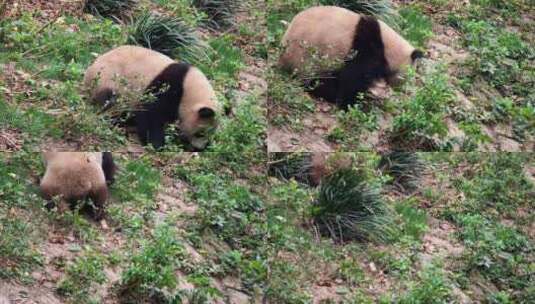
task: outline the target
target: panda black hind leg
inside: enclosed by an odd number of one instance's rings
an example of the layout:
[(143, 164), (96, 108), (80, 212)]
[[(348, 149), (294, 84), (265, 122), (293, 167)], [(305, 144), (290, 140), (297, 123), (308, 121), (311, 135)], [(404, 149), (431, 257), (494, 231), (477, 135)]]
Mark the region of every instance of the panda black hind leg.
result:
[(336, 104), (341, 108), (345, 110), (351, 105), (356, 104), (356, 99), (358, 94), (366, 91), (376, 77), (369, 73), (371, 67), (366, 67), (365, 65), (358, 62), (349, 62), (340, 72), (338, 78), (338, 88), (336, 100)]

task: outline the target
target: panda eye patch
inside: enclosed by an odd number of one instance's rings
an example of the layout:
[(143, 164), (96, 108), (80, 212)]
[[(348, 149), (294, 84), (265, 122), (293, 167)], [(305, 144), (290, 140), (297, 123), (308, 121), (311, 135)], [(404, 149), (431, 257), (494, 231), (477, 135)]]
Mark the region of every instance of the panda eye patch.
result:
[(198, 112), (200, 118), (205, 118), (203, 119), (211, 118), (215, 116), (215, 111), (213, 109), (206, 107), (202, 107)]

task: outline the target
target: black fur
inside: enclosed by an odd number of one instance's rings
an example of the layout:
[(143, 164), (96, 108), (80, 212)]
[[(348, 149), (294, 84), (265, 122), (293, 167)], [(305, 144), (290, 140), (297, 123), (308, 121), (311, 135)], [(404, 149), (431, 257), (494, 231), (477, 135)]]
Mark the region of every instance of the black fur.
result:
[(422, 58), (424, 57), (424, 53), (420, 50), (417, 49), (413, 51), (411, 55), (411, 59), (413, 62), (417, 59)]
[(206, 107), (204, 107), (200, 109), (198, 113), (199, 113), (200, 118), (206, 119), (211, 118), (215, 116), (215, 111), (213, 109)]
[(116, 166), (113, 160), (112, 153), (110, 152), (102, 152), (102, 168), (105, 176), (106, 182), (109, 185), (113, 184), (115, 180), (114, 177), (116, 170)]
[(156, 97), (155, 101), (144, 104), (143, 109), (135, 112), (134, 117), (138, 135), (143, 145), (150, 143), (157, 149), (164, 145), (165, 137), (165, 128), (168, 124), (177, 120), (179, 106), (183, 93), (183, 83), (186, 75), (190, 68), (190, 65), (185, 63), (173, 63), (163, 70), (151, 83), (147, 88), (147, 92), (152, 94)]
[(377, 19), (369, 16), (361, 16), (359, 22), (356, 27), (351, 51), (343, 67), (339, 70), (322, 77), (317, 85), (311, 92), (314, 96), (323, 98), (331, 102), (335, 102), (341, 107), (345, 109), (350, 105), (354, 104), (358, 93), (366, 92), (371, 85), (377, 80), (391, 75), (385, 56), (384, 47), (380, 31), (380, 25)]

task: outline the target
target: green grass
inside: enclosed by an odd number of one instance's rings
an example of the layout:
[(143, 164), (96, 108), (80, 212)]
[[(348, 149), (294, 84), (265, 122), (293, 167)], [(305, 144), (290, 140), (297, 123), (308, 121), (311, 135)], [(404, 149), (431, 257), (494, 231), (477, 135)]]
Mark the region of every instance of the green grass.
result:
[[(531, 214), (523, 214), (520, 210), (533, 208), (533, 202), (530, 198), (534, 187), (533, 183), (526, 180), (524, 173), (524, 167), (533, 162), (532, 155), (523, 153), (515, 154), (487, 154), (475, 153), (466, 155), (460, 155), (452, 159), (461, 164), (468, 164), (469, 167), (464, 169), (464, 174), (452, 179), (453, 184), (465, 199), (450, 206), (443, 211), (443, 215), (451, 220), (460, 228), (457, 236), (466, 248), (461, 259), (462, 263), (455, 269), (459, 274), (458, 282), (463, 286), (471, 283), (463, 279), (470, 275), (479, 275), (483, 284), (494, 284), (499, 291), (503, 291), (506, 295), (496, 296), (503, 298), (511, 297), (513, 301), (522, 303), (531, 298), (532, 290), (528, 279), (531, 265), (529, 256), (533, 248), (533, 244), (524, 233), (522, 228), (533, 219)], [(504, 225), (508, 221), (516, 223)]]
[(57, 289), (59, 294), (71, 300), (75, 300), (79, 303), (94, 303), (97, 299), (93, 298), (94, 295), (98, 287), (94, 286), (104, 283), (107, 279), (104, 271), (104, 267), (106, 263), (105, 258), (93, 252), (90, 251), (85, 253), (66, 267), (66, 275), (59, 284)]
[(427, 41), (433, 36), (432, 25), (430, 18), (423, 14), (421, 10), (416, 7), (408, 6), (400, 9), (399, 13), (401, 17), (400, 27), (402, 36), (410, 42), (417, 48), (424, 48)]
[(302, 125), (302, 119), (315, 110), (314, 102), (309, 96), (305, 94), (302, 85), (296, 80), (280, 72), (270, 70), (267, 75), (268, 89), (268, 100), (269, 108), (268, 117), (270, 124), (277, 125), (291, 125), (298, 130)]
[(447, 23), (460, 31), (463, 45), (471, 54), (464, 62), (463, 67), (458, 73), (461, 81), (460, 86), (470, 97), (478, 108), (476, 120), (480, 123), (489, 124), (503, 124), (512, 126), (514, 139), (520, 142), (529, 141), (534, 135), (532, 131), (535, 122), (534, 107), (530, 101), (533, 97), (533, 92), (527, 88), (533, 87), (535, 77), (531, 67), (535, 54), (529, 46), (530, 36), (530, 26), (520, 21), (521, 11), (529, 10), (527, 1), (518, 1), (502, 2), (482, 0), (473, 2), (462, 14), (450, 13), (447, 19)]
[(29, 180), (30, 168), (40, 169), (40, 162), (36, 154), (20, 152), (16, 154), (0, 153), (0, 195), (2, 202), (0, 206), (0, 257), (0, 279), (15, 279), (30, 280), (29, 275), (33, 269), (42, 264), (43, 258), (35, 245), (38, 232), (37, 225), (40, 221), (39, 217), (31, 217), (31, 211), (38, 209), (40, 200), (37, 196), (37, 189)]
[(401, 219), (401, 223), (400, 228), (401, 236), (406, 236), (411, 238), (417, 241), (421, 239), (424, 234), (428, 229), (427, 220), (427, 216), (425, 210), (414, 206), (419, 202), (415, 199), (408, 199), (395, 205), (396, 212), (400, 215)]
[(404, 304), (423, 303), (430, 303), (435, 304), (446, 303), (450, 303), (451, 299), (451, 288), (445, 278), (442, 269), (438, 266), (432, 265), (425, 268), (419, 273), (420, 281), (421, 283), (411, 287), (409, 291), (403, 295), (398, 299), (393, 300), (394, 303)]
[[(373, 131), (378, 129), (378, 111), (374, 110), (370, 111), (363, 111), (363, 106), (360, 104), (349, 107), (347, 111), (339, 111), (336, 115), (338, 124), (330, 132), (327, 137), (329, 141), (336, 143), (341, 144), (343, 151), (354, 151), (369, 150), (370, 148), (363, 145), (363, 139)], [(346, 135), (351, 134), (351, 137)]]
[(28, 279), (29, 273), (32, 269), (42, 263), (42, 256), (33, 246), (34, 243), (31, 237), (33, 232), (32, 225), (23, 219), (10, 217), (3, 208), (0, 211), (0, 256), (2, 256), (2, 260), (0, 263), (0, 278), (4, 279), (17, 278)]
[(3, 25), (0, 34), (0, 40), (7, 46), (2, 51), (4, 60), (19, 62), (17, 66), (25, 69), (32, 73), (45, 76), (45, 78), (66, 81), (81, 80), (86, 66), (94, 59), (94, 53), (101, 53), (113, 46), (123, 43), (125, 37), (121, 27), (109, 20), (84, 21), (68, 16), (64, 17), (61, 22), (55, 22), (44, 29), (33, 16), (26, 14), (16, 20), (2, 20)]
[(165, 299), (165, 295), (162, 291), (165, 287), (172, 292), (176, 287), (178, 282), (174, 272), (181, 267), (187, 257), (184, 248), (176, 237), (176, 232), (171, 226), (163, 225), (155, 228), (152, 235), (151, 239), (142, 242), (140, 250), (132, 255), (129, 265), (121, 276), (121, 296), (128, 298), (137, 300), (141, 299), (152, 300)]

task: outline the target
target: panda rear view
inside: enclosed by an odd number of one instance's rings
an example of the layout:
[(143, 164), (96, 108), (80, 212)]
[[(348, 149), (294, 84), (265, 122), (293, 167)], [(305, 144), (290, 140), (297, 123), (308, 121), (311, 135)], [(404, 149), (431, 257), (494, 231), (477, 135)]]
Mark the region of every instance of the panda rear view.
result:
[[(384, 79), (390, 84), (395, 84), (399, 79), (404, 67), (410, 65), (418, 58), (422, 57), (423, 53), (412, 46), (402, 37), (387, 25), (373, 17), (358, 14), (347, 9), (333, 6), (318, 6), (304, 10), (295, 16), (289, 26), (282, 40), (282, 45), (284, 49), (279, 61), (280, 66), (304, 78), (308, 78), (311, 71), (315, 83), (310, 92), (315, 96), (337, 104), (344, 108), (355, 103), (357, 94), (367, 91), (377, 80)], [(324, 61), (332, 61), (331, 67), (324, 68)]]
[(40, 184), (40, 190), (43, 198), (49, 201), (47, 207), (51, 209), (54, 205), (52, 199), (58, 196), (60, 204), (57, 209), (65, 210), (67, 205), (74, 206), (75, 202), (86, 198), (90, 198), (95, 208), (93, 213), (95, 219), (100, 220), (104, 214), (104, 206), (108, 197), (108, 185), (114, 181), (114, 175), (116, 168), (112, 156), (110, 152), (44, 152), (43, 155), (46, 166), (46, 170)]
[(207, 145), (209, 136), (215, 129), (217, 125), (216, 114), (219, 110), (215, 93), (205, 75), (198, 69), (186, 63), (177, 62), (162, 54), (152, 50), (141, 47), (127, 45), (116, 48), (100, 56), (86, 71), (84, 81), (86, 87), (90, 88), (91, 99), (105, 108), (113, 106), (119, 96), (130, 94), (140, 97), (144, 94), (149, 93), (156, 98), (150, 102), (139, 102), (139, 107), (128, 109), (133, 114), (130, 122), (136, 126), (138, 137), (143, 145), (151, 144), (156, 148), (161, 148), (165, 143), (165, 129), (170, 124), (179, 121), (178, 127), (181, 137), (197, 150), (203, 150)]

